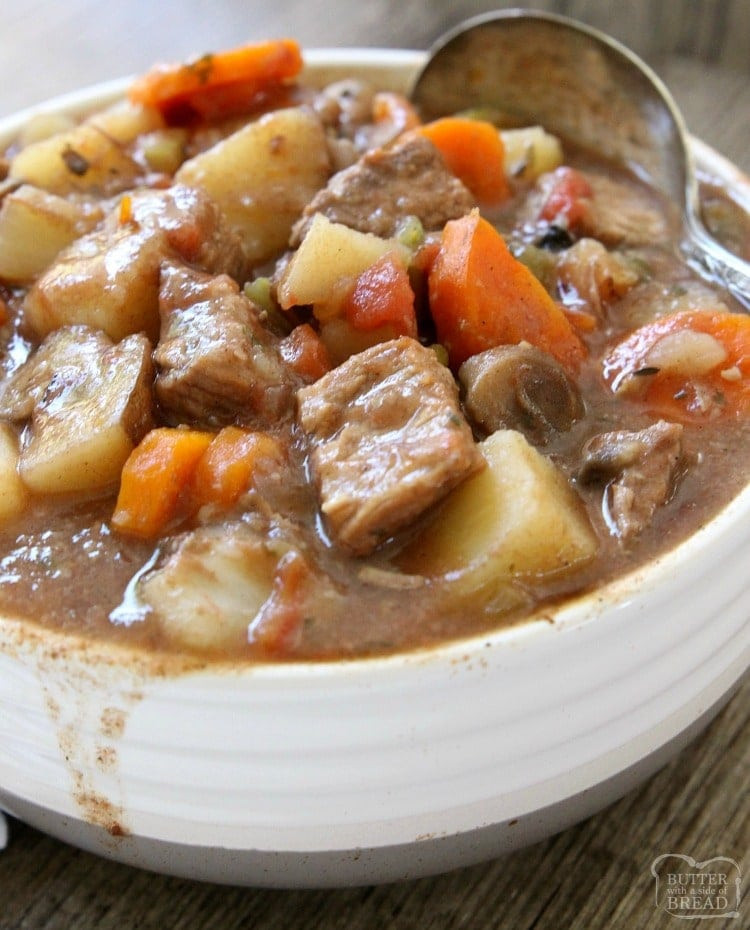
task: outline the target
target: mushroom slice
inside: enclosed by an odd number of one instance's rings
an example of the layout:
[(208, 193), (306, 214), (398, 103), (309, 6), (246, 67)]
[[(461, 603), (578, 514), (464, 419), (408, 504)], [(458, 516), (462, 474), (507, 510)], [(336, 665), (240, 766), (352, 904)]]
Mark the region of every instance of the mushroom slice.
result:
[(525, 342), (515, 345), (498, 346), (468, 358), (460, 367), (458, 377), (465, 391), (464, 406), (471, 419), (488, 435), (500, 429), (518, 429), (536, 443), (546, 443), (554, 432), (569, 430), (574, 422), (583, 415), (584, 409), (578, 389), (559, 363), (550, 355)]

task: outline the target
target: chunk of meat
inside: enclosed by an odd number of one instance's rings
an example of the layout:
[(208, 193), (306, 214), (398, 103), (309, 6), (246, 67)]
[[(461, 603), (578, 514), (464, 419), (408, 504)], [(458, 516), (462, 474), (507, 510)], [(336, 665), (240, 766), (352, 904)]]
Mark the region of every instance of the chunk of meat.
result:
[(594, 173), (584, 173), (592, 189), (592, 196), (581, 220), (579, 230), (581, 234), (598, 240), (609, 246), (632, 245), (663, 241), (670, 236), (663, 208), (652, 203), (643, 191), (603, 175)]
[(275, 340), (259, 321), (255, 306), (241, 293), (236, 282), (226, 275), (212, 277), (184, 266), (168, 265), (163, 268), (160, 294), (161, 336), (153, 357), (158, 369), (156, 381), (157, 397), (164, 410), (177, 421), (186, 421), (196, 426), (211, 428), (234, 422), (254, 427), (269, 425), (291, 413), (295, 381), (281, 357)]
[(575, 236), (594, 238), (608, 246), (645, 244), (668, 238), (669, 232), (663, 204), (654, 205), (644, 191), (634, 186), (595, 172), (580, 171), (563, 166), (555, 171), (541, 175), (530, 193), (517, 221), (519, 229), (536, 223), (542, 232), (551, 226), (567, 230)]
[(534, 442), (545, 443), (555, 432), (566, 431), (584, 414), (583, 403), (577, 387), (556, 359), (525, 341), (516, 345), (498, 346), (468, 358), (460, 367), (458, 377), (465, 391), (464, 406), (471, 419), (488, 435), (502, 428), (519, 430)]
[(614, 431), (600, 434), (590, 439), (583, 448), (579, 480), (585, 483), (600, 481), (607, 481), (606, 508), (612, 531), (623, 541), (628, 541), (649, 525), (657, 509), (668, 501), (673, 491), (682, 455), (682, 425), (661, 420), (640, 431)]
[(245, 261), (240, 239), (227, 225), (220, 209), (211, 197), (199, 188), (176, 184), (166, 190), (140, 190), (132, 194), (129, 210), (119, 209), (109, 216), (104, 227), (113, 233), (125, 225), (154, 235), (163, 234), (167, 246), (183, 260), (214, 274), (225, 273), (239, 280), (245, 275)]
[(116, 345), (102, 332), (79, 326), (63, 328), (50, 335), (40, 347), (3, 386), (0, 404), (4, 415), (16, 421), (31, 420), (31, 427), (20, 455), (19, 472), (26, 485), (39, 494), (87, 490), (102, 487), (118, 479), (122, 466), (135, 445), (151, 425), (153, 400), (152, 390), (153, 374), (150, 342), (141, 334), (131, 336)]
[(326, 526), (333, 540), (354, 555), (367, 555), (485, 464), (459, 408), (457, 387), (448, 369), (439, 363), (434, 353), (411, 338), (404, 337), (375, 346), (358, 354), (311, 385), (298, 391), (298, 418), (310, 441), (310, 461)]
[(558, 283), (566, 305), (591, 312), (597, 317), (601, 316), (605, 307), (625, 294), (640, 281), (638, 274), (619, 257), (608, 251), (597, 239), (583, 238), (561, 253), (557, 266)]
[(137, 331), (145, 331), (154, 341), (158, 333), (159, 266), (168, 258), (178, 258), (214, 273), (226, 273), (238, 278), (244, 274), (244, 259), (239, 239), (226, 226), (219, 210), (207, 195), (197, 190), (177, 185), (168, 190), (144, 190), (125, 195), (100, 228), (78, 239), (59, 254), (58, 258), (30, 289), (23, 306), (24, 321), (34, 334), (41, 337), (63, 325), (82, 323), (100, 329), (117, 341)]
[(426, 230), (439, 230), (448, 220), (458, 218), (469, 212), (476, 203), (465, 185), (449, 172), (437, 148), (427, 139), (416, 134), (408, 136), (389, 147), (370, 150), (354, 165), (335, 174), (326, 186), (309, 203), (292, 232), (291, 244), (294, 248), (301, 242), (315, 214), (322, 213), (332, 221), (385, 238), (395, 235), (402, 220), (408, 216), (416, 216)]

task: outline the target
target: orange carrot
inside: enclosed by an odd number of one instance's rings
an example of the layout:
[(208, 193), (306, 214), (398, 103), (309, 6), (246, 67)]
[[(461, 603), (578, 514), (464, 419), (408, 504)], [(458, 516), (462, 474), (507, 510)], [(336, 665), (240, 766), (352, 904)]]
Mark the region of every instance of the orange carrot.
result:
[(129, 88), (129, 97), (133, 102), (158, 108), (171, 125), (226, 117), (251, 110), (259, 95), (278, 90), (301, 70), (303, 63), (299, 45), (291, 39), (281, 39), (237, 48), (203, 56), (189, 63), (159, 65), (137, 79)]
[(423, 125), (416, 131), (425, 136), (439, 149), (449, 169), (464, 183), (480, 202), (487, 204), (496, 204), (506, 199), (510, 191), (504, 168), (504, 146), (497, 128), (489, 122), (461, 117), (445, 117)]
[(283, 359), (289, 367), (307, 382), (312, 383), (329, 371), (332, 366), (328, 352), (320, 337), (310, 325), (306, 323), (297, 326), (280, 343), (280, 352)]
[(149, 432), (131, 454), (123, 467), (120, 488), (112, 523), (116, 529), (126, 534), (148, 539), (156, 538), (180, 515), (182, 502), (199, 461), (212, 441), (213, 434), (199, 431), (179, 428), (158, 428)]
[(359, 275), (344, 305), (344, 315), (354, 328), (361, 331), (371, 331), (386, 326), (392, 328), (393, 338), (403, 335), (417, 337), (417, 326), (414, 305), (414, 293), (411, 287), (407, 270), (396, 256), (387, 253)]
[(553, 355), (569, 370), (576, 370), (585, 354), (585, 349), (563, 311), (529, 270), (512, 256), (500, 234), (475, 210), (460, 219), (448, 222), (444, 228), (441, 246), (428, 277), (429, 304), (439, 340), (447, 349), (452, 367), (457, 367), (470, 356), (500, 344), (516, 344), (524, 340)]
[(270, 435), (233, 426), (229, 426), (222, 429), (213, 439), (198, 462), (192, 478), (192, 501), (195, 509), (210, 503), (228, 508), (235, 504), (242, 494), (249, 489), (259, 468), (275, 469), (283, 457), (280, 443)]
[[(639, 328), (612, 350), (603, 363), (604, 376), (614, 390), (641, 400), (646, 407), (661, 415), (681, 420), (712, 419), (718, 416), (746, 416), (750, 411), (750, 316), (720, 311), (687, 310), (660, 318)], [(712, 337), (708, 341), (695, 334)]]
[(120, 201), (118, 215), (118, 221), (120, 225), (126, 225), (133, 222), (132, 197), (130, 194), (124, 194)]

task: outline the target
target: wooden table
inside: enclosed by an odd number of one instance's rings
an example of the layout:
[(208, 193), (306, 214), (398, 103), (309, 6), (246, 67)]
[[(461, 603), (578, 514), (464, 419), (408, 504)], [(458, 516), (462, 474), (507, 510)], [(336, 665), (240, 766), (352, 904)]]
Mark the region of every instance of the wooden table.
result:
[[(661, 853), (681, 852), (700, 860), (723, 854), (741, 862), (745, 895), (741, 919), (710, 922), (710, 930), (750, 928), (750, 686), (748, 682), (702, 737), (644, 786), (581, 825), (515, 855), (439, 877), (388, 886), (334, 891), (274, 891), (225, 888), (157, 876), (99, 859), (66, 846), (14, 821), (9, 846), (0, 856), (0, 930), (102, 930), (144, 927), (172, 928), (370, 930), (466, 928), (472, 930), (598, 930), (602, 928), (668, 928), (677, 921), (655, 908), (650, 863)], [(316, 4), (282, 0), (255, 10), (237, 0), (185, 0), (179, 6), (147, 0), (102, 4), (87, 0), (4, 0), (0, 20), (0, 115), (74, 87), (142, 69), (158, 58), (173, 58), (251, 38), (292, 33), (308, 45), (347, 44), (423, 46), (449, 22), (480, 7), (475, 3), (404, 4), (404, 0), (370, 0), (369, 4), (331, 5), (323, 15)], [(726, 65), (747, 64), (750, 5), (744, 0), (707, 4), (599, 3), (553, 1), (544, 5), (567, 10), (615, 32), (647, 54), (675, 93), (693, 131), (750, 172), (750, 78)], [(658, 35), (672, 38), (666, 56), (655, 47), (651, 16), (661, 17)], [(682, 51), (706, 51), (721, 67), (673, 54)]]

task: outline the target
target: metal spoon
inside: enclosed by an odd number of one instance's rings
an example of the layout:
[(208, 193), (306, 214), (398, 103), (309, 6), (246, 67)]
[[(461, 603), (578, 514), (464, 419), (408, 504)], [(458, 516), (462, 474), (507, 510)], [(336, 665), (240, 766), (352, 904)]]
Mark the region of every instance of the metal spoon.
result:
[(541, 12), (510, 9), (485, 14), (466, 20), (442, 36), (432, 47), (427, 62), (412, 86), (411, 98), (427, 120), (473, 107), (497, 109), (524, 124), (541, 124), (551, 132), (575, 141), (623, 164), (663, 192), (679, 207), (684, 219), (682, 249), (689, 263), (701, 274), (722, 285), (750, 310), (750, 264), (727, 250), (708, 233), (700, 221), (698, 187), (684, 120), (666, 86), (638, 56), (606, 34), (563, 16)]

